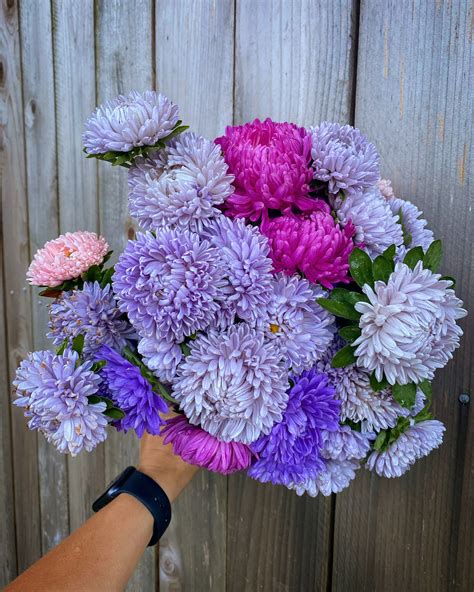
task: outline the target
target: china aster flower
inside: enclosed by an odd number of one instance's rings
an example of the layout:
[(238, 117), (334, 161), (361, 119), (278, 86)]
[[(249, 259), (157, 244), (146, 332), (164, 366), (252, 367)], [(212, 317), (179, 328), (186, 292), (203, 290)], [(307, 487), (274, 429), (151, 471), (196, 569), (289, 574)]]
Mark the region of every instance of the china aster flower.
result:
[(422, 263), (418, 262), (413, 270), (405, 264), (398, 262), (387, 283), (376, 281), (374, 290), (368, 285), (363, 286), (363, 290), (370, 302), (358, 302), (354, 307), (362, 314), (359, 323), (362, 333), (354, 342), (357, 365), (371, 372), (375, 371), (376, 379), (381, 380), (384, 375), (390, 384), (405, 384), (433, 378), (435, 370), (444, 366), (452, 357), (453, 351), (458, 347), (462, 330), (455, 322), (467, 314), (451, 287), (451, 281), (441, 279), (440, 275), (423, 268)]
[(47, 243), (37, 251), (27, 273), (27, 279), (31, 285), (55, 287), (66, 281), (77, 278), (92, 266), (101, 264), (109, 248), (107, 243), (103, 237), (99, 237), (95, 233), (86, 231), (79, 231), (72, 233), (67, 233)]
[(59, 297), (50, 307), (49, 331), (48, 336), (55, 346), (60, 346), (66, 339), (71, 346), (73, 340), (80, 334), (84, 336), (84, 355), (89, 356), (103, 344), (107, 345), (119, 351), (135, 337), (135, 331), (125, 319), (119, 309), (110, 284), (101, 289), (98, 282), (85, 282), (82, 288), (67, 292), (63, 292)]
[(231, 217), (242, 217), (256, 222), (270, 210), (279, 210), (283, 212), (295, 207), (304, 212), (314, 211), (318, 201), (309, 196), (309, 184), (312, 179), (312, 170), (310, 166), (311, 154), (311, 137), (305, 129), (289, 123), (275, 123), (270, 118), (262, 122), (258, 119), (241, 126), (227, 127), (225, 135), (214, 140), (221, 146), (225, 160), (229, 166), (229, 172), (235, 176), (235, 191), (226, 201), (226, 214)]
[(163, 339), (158, 339), (153, 335), (142, 338), (138, 344), (138, 351), (142, 356), (144, 362), (148, 368), (154, 372), (158, 379), (164, 382), (170, 382), (175, 377), (178, 365), (181, 361), (183, 356), (181, 348), (176, 342), (170, 341)]
[(167, 403), (157, 394), (153, 390), (151, 385), (144, 377), (139, 368), (124, 358), (105, 344), (96, 352), (96, 361), (106, 361), (105, 366), (99, 371), (103, 381), (101, 388), (101, 394), (112, 399), (117, 406), (125, 413), (125, 417), (114, 422), (114, 426), (120, 431), (134, 430), (140, 439), (145, 431), (153, 435), (158, 435), (164, 422), (159, 413), (166, 413), (168, 409)]
[(271, 288), (271, 298), (262, 322), (267, 339), (274, 342), (284, 357), (288, 368), (292, 368), (294, 373), (299, 373), (304, 370), (309, 370), (324, 353), (333, 339), (335, 331), (335, 318), (315, 302), (317, 298), (322, 295), (322, 290), (312, 285), (306, 280), (295, 275), (290, 277), (278, 273)]
[(360, 468), (360, 461), (353, 459), (341, 461), (327, 460), (324, 464), (324, 469), (320, 471), (314, 479), (307, 479), (301, 482), (290, 484), (289, 488), (294, 489), (299, 496), (306, 493), (312, 497), (316, 497), (320, 493), (324, 496), (329, 496), (334, 493), (340, 493), (343, 489), (347, 488), (356, 475), (356, 471)]
[(162, 430), (165, 444), (171, 443), (175, 454), (179, 455), (186, 462), (195, 465), (223, 474), (228, 474), (247, 469), (251, 463), (252, 454), (248, 446), (239, 442), (224, 442), (216, 438), (199, 427), (190, 424), (184, 415), (179, 415), (166, 421), (166, 425)]
[(86, 150), (89, 154), (101, 154), (110, 151), (127, 152), (138, 146), (153, 146), (161, 139), (169, 135), (178, 122), (178, 107), (170, 102), (168, 98), (154, 91), (146, 91), (142, 93), (133, 90), (126, 96), (120, 95), (98, 107), (91, 115), (86, 123), (83, 139)]
[(374, 471), (380, 476), (391, 478), (399, 477), (405, 473), (415, 461), (427, 455), (434, 449), (439, 447), (443, 440), (443, 434), (445, 430), (445, 426), (438, 420), (425, 420), (410, 426), (384, 451), (373, 451), (368, 458), (366, 466), (369, 470)]
[(397, 247), (403, 243), (403, 231), (397, 213), (392, 213), (390, 202), (386, 201), (375, 186), (363, 192), (353, 193), (343, 198), (339, 196), (332, 200), (338, 218), (343, 226), (350, 222), (355, 226), (354, 242), (364, 248), (373, 259), (394, 243)]
[(327, 289), (332, 289), (335, 283), (342, 282), (348, 282), (349, 256), (355, 246), (352, 239), (355, 231), (354, 226), (349, 221), (343, 229), (334, 220), (329, 212), (318, 211), (311, 214), (309, 218), (298, 218), (291, 216), (283, 216), (272, 219), (260, 227), (263, 234), (268, 237), (275, 271), (281, 271), (288, 275), (298, 272), (303, 273), (308, 280), (314, 283), (318, 282)]
[(434, 236), (431, 230), (426, 228), (427, 222), (422, 216), (422, 212), (411, 202), (397, 198), (393, 198), (387, 202), (393, 213), (399, 215), (401, 219), (407, 240), (399, 256), (400, 258), (407, 250), (417, 246), (421, 246), (425, 252), (434, 240)]
[(365, 458), (371, 447), (371, 441), (374, 437), (373, 433), (361, 433), (352, 429), (346, 425), (340, 425), (338, 430), (328, 431), (324, 431), (323, 436), (324, 444), (322, 448), (321, 454), (325, 459), (337, 461), (343, 461), (351, 459), (355, 459), (359, 460)]
[(263, 334), (244, 323), (239, 323), (220, 333), (211, 329), (206, 335), (202, 334), (189, 343), (191, 352), (178, 367), (178, 373), (173, 385), (173, 395), (192, 424), (199, 425), (212, 435), (225, 442), (233, 441), (248, 444), (255, 441), (260, 435), (269, 433), (274, 423), (280, 422), (288, 400), (288, 379), (284, 366), (273, 344), (266, 342)]
[(390, 179), (381, 179), (377, 182), (377, 186), (380, 191), (382, 195), (385, 199), (389, 200), (395, 197), (395, 196)]
[(321, 457), (321, 449), (324, 444), (323, 432), (339, 429), (340, 402), (336, 400), (334, 388), (330, 386), (326, 375), (319, 373), (313, 369), (300, 375), (290, 377), (294, 384), (289, 393), (288, 403), (281, 422), (275, 424), (269, 434), (259, 438), (251, 447), (258, 459), (252, 465), (248, 473), (251, 477), (260, 481), (284, 484), (288, 486), (292, 483), (315, 478), (318, 472), (324, 468), (324, 463)]
[(29, 418), (29, 428), (38, 430), (62, 453), (70, 453), (73, 457), (84, 449), (90, 451), (106, 438), (107, 417), (103, 414), (106, 408), (106, 403), (89, 404), (88, 397), (97, 393), (101, 382), (100, 377), (91, 370), (92, 362), (80, 363), (77, 352), (66, 349), (60, 357), (49, 351), (39, 351), (31, 353), (19, 366), (13, 383), (18, 397), (13, 404), (25, 408), (25, 417)]
[(206, 241), (200, 241), (198, 236), (186, 231), (172, 231), (158, 231), (155, 237), (151, 232), (137, 234), (137, 240), (129, 241), (118, 261), (113, 278), (113, 285), (121, 311), (127, 313), (131, 323), (142, 337), (154, 336), (158, 340), (179, 342), (199, 330), (205, 329), (213, 319), (219, 308), (217, 299), (221, 297), (222, 277), (222, 268), (218, 251)]
[(129, 171), (129, 209), (132, 216), (136, 217), (143, 229), (150, 230), (165, 228), (177, 228), (201, 232), (203, 224), (221, 212), (216, 208), (233, 192), (232, 175), (227, 175), (228, 167), (221, 153), (220, 147), (209, 140), (191, 133), (184, 133), (151, 158), (137, 158)]
[(203, 236), (209, 239), (213, 246), (217, 248), (224, 266), (225, 284), (223, 291), (223, 304), (218, 316), (218, 324), (224, 328), (233, 322), (236, 316), (248, 322), (253, 322), (263, 307), (267, 305), (271, 296), (272, 284), (272, 262), (269, 256), (269, 247), (267, 239), (261, 234), (257, 228), (245, 225), (244, 220), (232, 220), (224, 216), (220, 216), (209, 225)]
[(312, 143), (312, 154), (314, 173), (314, 178), (328, 183), (329, 193), (336, 194), (341, 190), (348, 196), (362, 191), (374, 185), (380, 177), (379, 166), (379, 156), (374, 145), (367, 140), (359, 130), (349, 125), (343, 125), (325, 122), (311, 129)]

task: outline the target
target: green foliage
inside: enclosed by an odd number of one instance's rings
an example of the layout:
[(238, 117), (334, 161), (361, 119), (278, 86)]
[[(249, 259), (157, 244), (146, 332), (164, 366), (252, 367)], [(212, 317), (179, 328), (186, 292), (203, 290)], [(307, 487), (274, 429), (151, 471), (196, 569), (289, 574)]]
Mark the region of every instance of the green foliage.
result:
[(370, 376), (370, 383), (371, 387), (374, 392), (379, 392), (385, 389), (390, 385), (384, 376), (381, 381), (378, 381), (375, 375), (374, 371)]
[(352, 277), (359, 286), (362, 287), (366, 284), (373, 286), (374, 281), (372, 267), (372, 262), (368, 254), (361, 249), (355, 248), (350, 255), (349, 259), (350, 269), (350, 273)]
[(405, 385), (394, 384), (392, 388), (392, 394), (394, 398), (398, 403), (404, 407), (408, 408), (412, 408), (415, 402), (416, 396), (416, 392), (417, 388), (415, 383), (409, 383)]
[(71, 345), (71, 349), (76, 352), (77, 352), (79, 356), (81, 356), (84, 348), (85, 338), (83, 334), (78, 334), (73, 340)]
[(345, 367), (352, 364), (356, 362), (356, 358), (354, 352), (354, 347), (349, 344), (344, 347), (337, 352), (333, 358), (331, 364), (333, 368), (340, 368)]
[(442, 244), (440, 240), (434, 240), (429, 247), (426, 252), (423, 259), (423, 268), (431, 270), (434, 274), (438, 271), (442, 258)]
[(380, 255), (374, 260), (372, 268), (373, 268), (373, 275), (374, 281), (380, 280), (386, 283), (394, 269), (394, 264), (393, 260), (388, 260), (384, 255)]
[(396, 245), (392, 243), (382, 254), (382, 256), (389, 261), (393, 263), (394, 258), (396, 253)]
[(125, 347), (122, 352), (123, 357), (131, 363), (139, 368), (142, 375), (151, 385), (154, 392), (161, 395), (165, 399), (172, 403), (177, 403), (175, 399), (170, 394), (165, 387), (154, 374), (143, 362), (139, 355), (130, 348), (129, 347)]
[(413, 270), (418, 262), (423, 260), (424, 256), (423, 249), (419, 246), (417, 246), (407, 252), (404, 258), (403, 262), (409, 267)]
[(341, 337), (347, 342), (351, 344), (361, 335), (361, 330), (358, 325), (352, 324), (340, 328), (338, 332)]
[(408, 231), (404, 222), (402, 209), (400, 208), (398, 212), (399, 220), (399, 222), (402, 228), (403, 238), (403, 242), (404, 246), (408, 247), (411, 244), (412, 240), (412, 236)]
[(318, 304), (333, 314), (339, 317), (350, 320), (359, 320), (361, 315), (355, 310), (354, 305), (329, 298), (318, 298), (317, 300)]

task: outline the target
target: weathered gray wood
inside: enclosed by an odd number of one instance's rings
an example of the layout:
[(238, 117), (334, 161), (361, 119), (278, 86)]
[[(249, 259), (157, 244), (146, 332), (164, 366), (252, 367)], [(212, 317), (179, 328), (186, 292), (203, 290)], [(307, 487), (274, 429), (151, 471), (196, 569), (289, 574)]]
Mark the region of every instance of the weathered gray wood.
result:
[[(138, 0), (131, 2), (124, 0), (104, 0), (96, 3), (97, 98), (99, 103), (112, 98), (119, 94), (125, 94), (132, 90), (142, 90), (153, 88), (153, 9), (151, 0)], [(112, 167), (106, 163), (100, 163), (99, 179), (100, 230), (116, 253), (122, 250), (128, 238), (133, 235), (133, 224), (128, 214), (126, 170), (119, 167)], [(137, 463), (137, 438), (132, 434), (115, 433), (111, 430), (105, 446), (105, 472), (107, 479), (111, 479), (128, 465)], [(129, 583), (128, 589), (139, 591), (153, 590), (155, 586), (155, 558), (154, 549), (149, 549)]]
[[(157, 89), (179, 105), (181, 117), (191, 130), (211, 138), (221, 134), (232, 121), (232, 105), (234, 14), (234, 0), (180, 0), (176, 1), (158, 0), (156, 4), (156, 67)], [(227, 492), (225, 478), (201, 472), (174, 505), (173, 526), (160, 544), (160, 589), (165, 591), (180, 590), (207, 590), (224, 592), (226, 588), (226, 536)]]
[[(59, 221), (60, 232), (80, 230), (98, 231), (97, 163), (93, 160), (87, 160), (83, 154), (81, 138), (84, 122), (96, 106), (95, 65), (94, 5), (92, 0), (74, 0), (70, 2), (53, 0), (54, 86), (56, 108)], [(71, 531), (81, 525), (91, 514), (91, 503), (103, 491), (106, 482), (105, 475), (104, 446), (99, 446), (93, 453), (79, 455), (76, 459), (68, 458), (69, 514)]]
[[(2, 230), (3, 234), (4, 274), (6, 284), (5, 299), (8, 357), (8, 373), (5, 377), (8, 385), (18, 365), (30, 349), (32, 342), (31, 319), (31, 294), (25, 283), (24, 274), (29, 263), (28, 212), (26, 193), (25, 155), (20, 52), (20, 39), (17, 3), (12, 0), (0, 4), (0, 54), (2, 63), (0, 91), (0, 109), (2, 173)], [(9, 409), (7, 413), (12, 413), (13, 473), (18, 570), (22, 570), (39, 557), (41, 550), (38, 472), (36, 434), (27, 430), (21, 409)]]
[[(474, 266), (472, 257), (473, 197), (471, 186), (472, 166), (473, 85), (472, 17), (468, 3), (461, 0), (416, 3), (394, 0), (386, 2), (362, 2), (356, 96), (356, 124), (376, 142), (381, 153), (383, 174), (391, 178), (397, 195), (414, 201), (424, 212), (436, 234), (443, 239), (445, 250), (443, 271), (457, 277), (457, 292), (472, 310)], [(364, 475), (346, 492), (337, 498), (333, 581), (335, 590), (417, 590), (421, 591), (470, 590), (474, 587), (472, 523), (473, 488), (472, 457), (473, 432), (468, 425), (468, 408), (460, 406), (457, 395), (473, 386), (473, 315), (462, 322), (466, 332), (462, 346), (446, 369), (440, 371), (434, 387), (434, 412), (448, 427), (444, 445), (427, 459), (421, 461), (403, 478), (390, 481)]]
[[(337, 2), (263, 1), (253, 2), (249, 0), (237, 3), (235, 71), (235, 123), (242, 123), (257, 117), (291, 121), (306, 125), (314, 124), (326, 118), (346, 121), (350, 115), (352, 82), (351, 67), (353, 52), (351, 40), (354, 25), (353, 2)], [(243, 476), (236, 476), (229, 479), (228, 520), (228, 548), (227, 591), (282, 590), (319, 590), (327, 588), (329, 574), (331, 519), (331, 499), (300, 497), (284, 488), (260, 484)]]

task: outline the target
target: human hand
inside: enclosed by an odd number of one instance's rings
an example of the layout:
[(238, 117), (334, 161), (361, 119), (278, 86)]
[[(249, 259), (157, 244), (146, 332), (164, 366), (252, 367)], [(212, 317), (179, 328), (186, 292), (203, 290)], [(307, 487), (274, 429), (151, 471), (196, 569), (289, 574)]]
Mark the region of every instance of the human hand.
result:
[[(171, 444), (164, 445), (162, 436), (155, 436), (145, 433), (141, 439), (140, 450), (140, 459), (138, 469), (152, 478), (160, 485), (172, 503), (189, 482), (197, 471), (198, 467), (189, 464), (182, 460), (179, 456), (174, 454)], [(171, 417), (176, 414), (172, 412), (165, 417)]]

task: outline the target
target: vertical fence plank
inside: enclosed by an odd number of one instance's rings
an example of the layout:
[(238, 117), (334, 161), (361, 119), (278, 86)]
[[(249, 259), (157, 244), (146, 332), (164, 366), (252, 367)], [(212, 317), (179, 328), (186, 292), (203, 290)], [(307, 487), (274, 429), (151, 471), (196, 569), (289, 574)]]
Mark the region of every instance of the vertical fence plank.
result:
[[(53, 0), (54, 86), (56, 107), (59, 222), (60, 232), (83, 230), (98, 231), (97, 166), (95, 161), (86, 160), (82, 150), (81, 137), (85, 120), (96, 106), (94, 31), (94, 0), (72, 0), (68, 2)], [(92, 452), (67, 459), (68, 472), (70, 529), (74, 530), (90, 516), (92, 502), (105, 488), (104, 447), (100, 446)]]
[[(443, 271), (457, 278), (457, 291), (471, 311), (474, 303), (474, 265), (472, 257), (473, 197), (469, 184), (472, 173), (472, 77), (472, 16), (467, 2), (460, 0), (417, 3), (393, 0), (386, 2), (362, 1), (359, 44), (355, 122), (377, 145), (381, 154), (383, 174), (391, 178), (397, 195), (414, 201), (424, 212), (435, 234), (443, 240), (445, 253)], [(414, 590), (434, 592), (444, 590), (471, 590), (474, 585), (472, 559), (472, 527), (467, 520), (473, 507), (472, 452), (473, 436), (472, 419), (469, 428), (468, 408), (460, 405), (458, 395), (472, 385), (473, 315), (461, 323), (466, 331), (462, 346), (446, 369), (440, 371), (434, 386), (434, 413), (446, 424), (447, 430), (443, 447), (420, 462), (399, 480), (384, 480), (365, 474), (337, 498), (334, 558), (334, 590)]]
[[(33, 4), (20, 3), (20, 13), (22, 52), (23, 96), (24, 108), (30, 249), (32, 254), (47, 241), (57, 236), (59, 220), (57, 186), (56, 146), (52, 27), (51, 5), (49, 1), (44, 0)], [(43, 554), (61, 541), (68, 533), (67, 472), (66, 457), (58, 452), (41, 436), (38, 441), (42, 547)], [(46, 337), (48, 313), (47, 302), (36, 295), (38, 290), (34, 288), (33, 307), (33, 349), (48, 349), (51, 345)]]
[[(0, 90), (1, 103), (0, 112), (1, 135), (0, 145), (2, 160), (2, 227), (3, 235), (6, 321), (9, 374), (5, 377), (8, 385), (18, 364), (31, 348), (32, 342), (31, 319), (31, 292), (26, 286), (24, 277), (29, 261), (28, 222), (28, 208), (26, 196), (25, 151), (24, 138), (24, 116), (23, 112), (18, 7), (14, 0), (0, 4), (0, 54), (3, 66)], [(12, 415), (13, 474), (18, 570), (22, 571), (40, 556), (41, 549), (38, 470), (37, 461), (37, 442), (36, 433), (27, 430), (21, 409), (14, 409)]]
[[(132, 90), (145, 90), (153, 87), (153, 6), (151, 0), (138, 0), (131, 2), (124, 0), (99, 0), (96, 5), (97, 96), (99, 104), (120, 94), (125, 94)], [(124, 249), (127, 238), (133, 235), (133, 225), (128, 214), (127, 197), (127, 177), (126, 170), (119, 167), (113, 168), (106, 163), (100, 163), (99, 174), (99, 190), (100, 230), (116, 253)], [(134, 434), (115, 433), (110, 429), (108, 440), (105, 445), (105, 466), (107, 479), (113, 478), (129, 464), (137, 464), (137, 440)], [(154, 549), (149, 549), (129, 583), (129, 590), (143, 591), (155, 589), (155, 562)]]
[[(353, 51), (351, 40), (354, 30), (353, 1), (343, 0), (334, 3), (302, 1), (240, 0), (237, 5), (236, 37), (235, 122), (242, 123), (257, 117), (269, 116), (278, 121), (286, 120), (309, 126), (327, 118), (347, 121), (350, 115), (352, 100), (352, 67)], [(228, 521), (228, 592), (263, 590), (323, 590), (328, 582), (331, 536), (331, 499), (300, 497), (282, 487), (260, 484), (244, 476), (234, 476), (229, 479)]]
[[(181, 119), (195, 131), (213, 139), (232, 121), (233, 101), (232, 90), (233, 70), (234, 2), (230, 0), (201, 0), (192, 2), (188, 0), (156, 0), (156, 66), (157, 88), (180, 106)], [(227, 487), (226, 478), (203, 472), (195, 477), (194, 481), (175, 504), (172, 524), (160, 546), (160, 589), (165, 592), (179, 589), (225, 591), (226, 563), (226, 531)]]

